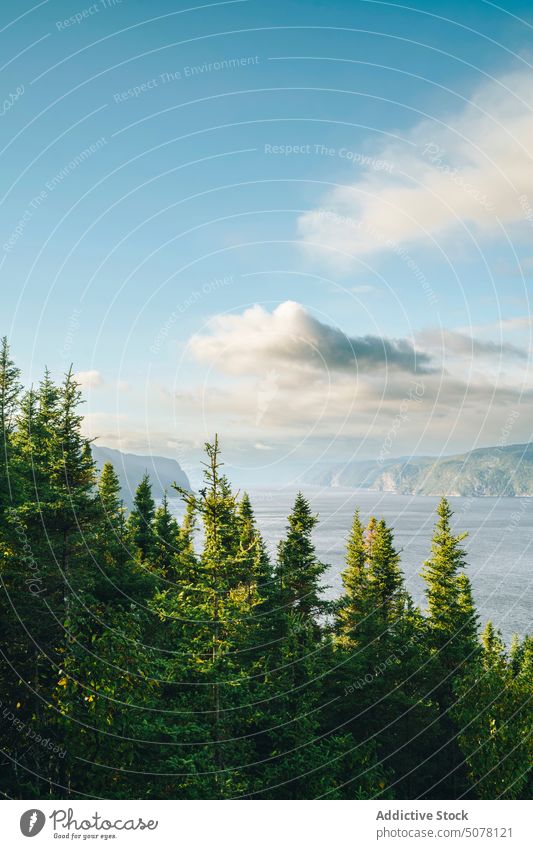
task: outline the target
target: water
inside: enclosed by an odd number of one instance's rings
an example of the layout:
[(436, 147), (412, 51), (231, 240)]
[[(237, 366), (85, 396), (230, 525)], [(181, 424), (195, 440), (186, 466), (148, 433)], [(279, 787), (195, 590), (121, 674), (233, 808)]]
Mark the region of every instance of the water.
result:
[[(468, 560), (467, 573), (470, 579), (482, 626), (490, 618), (508, 643), (513, 633), (522, 635), (531, 630), (531, 611), (533, 596), (533, 498), (449, 498), (454, 511), (454, 531), (459, 532), (467, 531), (469, 535), (464, 542)], [(406, 496), (338, 488), (330, 489), (306, 487), (304, 493), (321, 519), (313, 536), (319, 558), (330, 565), (326, 577), (329, 597), (338, 596), (341, 591), (341, 577), (346, 540), (355, 508), (360, 507), (362, 519), (367, 521), (371, 514), (386, 520), (394, 529), (396, 546), (401, 550), (401, 563), (407, 586), (417, 604), (424, 605), (424, 583), (419, 574), (424, 561), (428, 557), (438, 498), (422, 496)], [(259, 527), (272, 554), (285, 532), (286, 518), (294, 500), (295, 490), (251, 489), (249, 493), (254, 507)]]

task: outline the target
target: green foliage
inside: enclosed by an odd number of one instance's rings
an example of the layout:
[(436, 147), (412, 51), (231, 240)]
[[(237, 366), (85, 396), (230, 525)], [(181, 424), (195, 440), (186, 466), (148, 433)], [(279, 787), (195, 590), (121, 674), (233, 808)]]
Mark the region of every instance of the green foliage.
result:
[(272, 565), (248, 496), (235, 494), (222, 470), (218, 438), (207, 445), (203, 488), (195, 495), (178, 489), (187, 509), (180, 524), (166, 495), (156, 506), (147, 474), (138, 486), (130, 516), (126, 514), (116, 473), (108, 462), (97, 477), (88, 441), (82, 435), (81, 395), (71, 369), (58, 387), (47, 371), (38, 387), (23, 394), (5, 339), (0, 350), (0, 625), (3, 636), (0, 693), (2, 711), (0, 773), (3, 794), (16, 798), (292, 798), (456, 798), (462, 794), (485, 798), (522, 798), (531, 794), (531, 685), (533, 678), (533, 639), (514, 639), (508, 653), (490, 623), (480, 641), (461, 535), (453, 535), (450, 504), (441, 502), (430, 558), (425, 565), (428, 611), (425, 617), (406, 592), (392, 528), (374, 517), (365, 526), (356, 511), (348, 540), (341, 598), (335, 603), (324, 600), (324, 565), (317, 556), (312, 537), (318, 520), (305, 496), (299, 492)]
[(153, 522), (155, 514), (155, 503), (152, 496), (152, 491), (149, 477), (146, 472), (137, 488), (134, 499), (134, 505), (128, 520), (128, 528), (133, 546), (138, 550), (138, 554), (141, 560), (148, 560), (153, 551), (154, 545), (154, 533)]
[(466, 564), (466, 553), (461, 544), (467, 534), (453, 535), (451, 528), (452, 511), (448, 499), (442, 498), (437, 511), (438, 519), (433, 538), (431, 558), (426, 562), (423, 574), (427, 584), (428, 620), (430, 642), (434, 651), (439, 654), (439, 661), (445, 673), (450, 673), (459, 669), (468, 657), (477, 650), (477, 620), (472, 600), (470, 585), (463, 571)]
[(456, 684), (457, 701), (452, 711), (459, 730), (459, 743), (466, 761), (473, 796), (483, 799), (514, 799), (524, 797), (533, 758), (533, 744), (531, 732), (531, 670), (526, 669), (526, 645), (522, 644), (522, 661), (516, 661), (517, 646), (514, 647), (515, 661), (510, 664), (500, 635), (489, 621), (483, 633), (481, 654)]
[(328, 609), (327, 603), (322, 599), (323, 589), (319, 582), (327, 567), (318, 561), (311, 538), (312, 532), (318, 521), (318, 517), (312, 514), (309, 503), (300, 491), (296, 497), (292, 512), (288, 518), (287, 536), (279, 543), (276, 570), (276, 577), (279, 587), (280, 596), (279, 601), (283, 607), (291, 608), (307, 620), (315, 622), (317, 617)]
[(378, 521), (372, 516), (365, 530), (357, 511), (347, 543), (346, 569), (342, 575), (345, 592), (337, 606), (334, 630), (337, 653), (341, 659), (335, 689), (342, 693), (334, 708), (334, 721), (352, 729), (356, 738), (374, 742), (380, 761), (394, 774), (394, 789), (398, 796), (413, 797), (426, 792), (430, 779), (426, 763), (431, 754), (432, 740), (430, 729), (436, 718), (436, 709), (428, 695), (424, 652), (426, 645), (425, 622), (406, 592), (399, 566), (399, 554), (394, 547), (392, 531), (383, 520)]
[[(7, 338), (3, 337), (0, 344), (0, 482), (0, 516), (5, 511), (15, 496), (13, 489), (16, 484), (16, 472), (13, 468), (12, 457), (12, 442), (17, 412), (17, 404), (21, 389), (19, 378), (20, 372), (11, 359)], [(12, 479), (15, 473), (15, 481)]]

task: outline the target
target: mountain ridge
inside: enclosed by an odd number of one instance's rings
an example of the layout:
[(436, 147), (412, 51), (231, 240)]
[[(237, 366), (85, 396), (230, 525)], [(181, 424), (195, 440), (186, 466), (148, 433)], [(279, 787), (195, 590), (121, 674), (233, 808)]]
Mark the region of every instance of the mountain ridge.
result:
[(345, 464), (333, 463), (314, 470), (304, 476), (304, 482), (315, 485), (334, 487), (339, 486), (410, 495), (486, 497), (524, 497), (533, 496), (533, 443), (479, 448), (467, 452), (439, 457), (430, 456), (389, 458), (381, 462), (374, 460), (353, 461)]
[(119, 479), (125, 505), (131, 506), (137, 486), (145, 473), (149, 474), (152, 487), (152, 494), (155, 500), (162, 498), (165, 491), (170, 492), (174, 482), (188, 490), (192, 490), (188, 477), (177, 460), (156, 455), (140, 455), (123, 452), (119, 450), (92, 444), (91, 449), (97, 467), (100, 471), (105, 462), (111, 462)]

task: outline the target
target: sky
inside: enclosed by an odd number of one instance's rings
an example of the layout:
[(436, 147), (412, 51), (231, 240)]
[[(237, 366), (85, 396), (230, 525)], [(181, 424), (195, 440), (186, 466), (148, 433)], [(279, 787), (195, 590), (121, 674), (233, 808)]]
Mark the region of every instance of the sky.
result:
[(341, 2), (232, 0), (210, 3), (50, 0), (33, 4), (24, 1), (0, 6), (2, 105), (0, 109), (0, 236), (1, 324), (27, 385), (38, 382), (46, 365), (59, 380), (72, 363), (85, 394), (85, 432), (101, 445), (176, 458), (194, 481), (198, 479), (203, 443), (218, 432), (229, 476), (239, 485), (297, 481), (317, 464), (387, 456), (442, 455), (530, 440), (533, 405), (529, 356), (532, 324), (529, 296), (533, 271), (533, 12), (530, 2)]

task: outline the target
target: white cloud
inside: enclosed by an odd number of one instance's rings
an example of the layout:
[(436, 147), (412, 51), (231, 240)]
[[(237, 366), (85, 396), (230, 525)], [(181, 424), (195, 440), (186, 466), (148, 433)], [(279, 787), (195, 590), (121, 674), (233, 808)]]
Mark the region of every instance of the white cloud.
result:
[(85, 389), (89, 388), (92, 389), (102, 386), (104, 382), (101, 373), (97, 370), (84, 371), (76, 372), (74, 376), (75, 380)]
[(429, 371), (430, 359), (425, 353), (416, 351), (407, 339), (390, 339), (368, 335), (351, 338), (337, 328), (318, 320), (300, 304), (293, 301), (286, 301), (278, 306), (271, 314), (258, 304), (238, 315), (219, 315), (212, 320), (209, 334), (192, 336), (189, 347), (196, 358), (211, 365), (220, 371), (232, 374), (263, 373), (280, 365), (321, 372), (371, 370), (378, 368), (398, 369), (411, 373)]
[[(225, 446), (228, 442), (255, 464), (261, 451), (261, 460), (271, 463), (285, 453), (304, 451), (318, 455), (326, 443), (335, 451), (341, 443), (375, 457), (391, 428), (395, 429), (395, 454), (465, 450), (475, 444), (498, 444), (511, 410), (521, 411), (513, 426), (512, 440), (517, 442), (530, 440), (533, 415), (533, 393), (528, 373), (529, 363), (522, 338), (502, 339), (503, 322), (474, 328), (430, 328), (417, 332), (414, 343), (371, 336), (352, 337), (313, 316), (303, 305), (288, 300), (270, 312), (258, 305), (239, 314), (216, 316), (206, 331), (190, 340), (191, 353), (206, 368), (195, 372), (197, 382), (179, 390), (153, 383), (120, 417), (90, 411), (84, 423), (89, 436), (98, 436), (101, 443), (126, 450), (167, 454), (170, 448), (187, 457), (198, 454), (195, 447), (218, 431)], [(509, 333), (531, 328), (526, 315), (507, 320)]]
[[(187, 409), (201, 411), (203, 425), (212, 432), (228, 433), (259, 451), (290, 444), (298, 447), (309, 441), (318, 446), (321, 440), (352, 440), (352, 444), (376, 446), (400, 420), (397, 452), (432, 452), (446, 445), (452, 452), (477, 443), (496, 444), (509, 413), (517, 404), (524, 413), (513, 434), (516, 441), (527, 436), (527, 417), (533, 406), (533, 393), (525, 391), (528, 363), (526, 352), (515, 345), (444, 328), (434, 328), (417, 333), (415, 348), (410, 342), (372, 337), (350, 338), (339, 329), (317, 320), (300, 304), (286, 301), (270, 313), (258, 305), (238, 315), (215, 316), (208, 332), (193, 338), (190, 343), (194, 356), (206, 365), (205, 384), (189, 397), (180, 396), (179, 405), (182, 416)], [(419, 369), (414, 371), (415, 351)], [(220, 372), (228, 377), (221, 383)]]
[(325, 196), (321, 207), (299, 216), (299, 231), (312, 250), (328, 254), (330, 260), (345, 263), (334, 251), (362, 256), (407, 242), (439, 236), (465, 223), (483, 235), (491, 235), (499, 230), (499, 220), (505, 225), (521, 223), (524, 228), (531, 228), (533, 221), (533, 71), (517, 72), (486, 84), (475, 92), (470, 101), (456, 112), (438, 119), (425, 119), (406, 135), (407, 143), (393, 142), (375, 151), (379, 157), (395, 164), (392, 173), (370, 172), (351, 186), (337, 188)]

